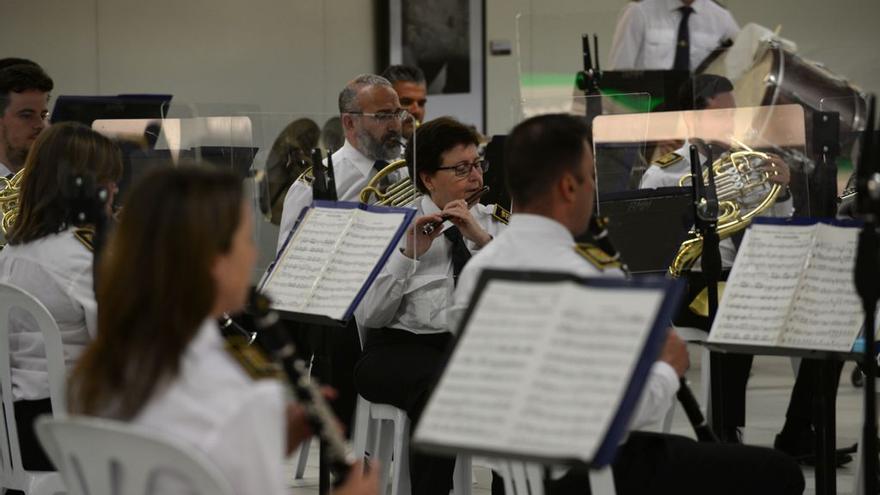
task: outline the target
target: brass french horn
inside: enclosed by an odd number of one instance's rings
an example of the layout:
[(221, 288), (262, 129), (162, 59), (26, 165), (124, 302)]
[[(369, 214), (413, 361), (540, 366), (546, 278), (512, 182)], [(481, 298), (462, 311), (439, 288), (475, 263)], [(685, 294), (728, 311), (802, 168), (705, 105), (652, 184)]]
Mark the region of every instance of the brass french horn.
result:
[(412, 205), (421, 195), (416, 188), (412, 179), (408, 177), (404, 177), (393, 183), (383, 188), (382, 185), (390, 174), (402, 168), (406, 167), (406, 161), (402, 159), (390, 163), (377, 173), (367, 184), (361, 191), (359, 198), (361, 203), (368, 204), (375, 196), (375, 204), (382, 206), (391, 206), (400, 207)]
[[(773, 206), (782, 189), (780, 185), (770, 182), (773, 172), (762, 167), (771, 161), (771, 157), (766, 153), (755, 151), (741, 143), (736, 143), (739, 149), (724, 157), (717, 159), (712, 165), (715, 175), (716, 190), (719, 203), (719, 217), (717, 223), (717, 231), (720, 239), (725, 239), (746, 228), (754, 218)], [(683, 242), (669, 268), (670, 276), (678, 278), (682, 272), (691, 268), (702, 252), (702, 237), (693, 229), (688, 233), (689, 238)], [(691, 174), (687, 173), (678, 183), (682, 186), (690, 185)]]
[(12, 178), (0, 177), (0, 234), (2, 234), (2, 238), (0, 238), (0, 249), (5, 245), (5, 238), (11, 228), (17, 217), (21, 183), (24, 168), (15, 174)]

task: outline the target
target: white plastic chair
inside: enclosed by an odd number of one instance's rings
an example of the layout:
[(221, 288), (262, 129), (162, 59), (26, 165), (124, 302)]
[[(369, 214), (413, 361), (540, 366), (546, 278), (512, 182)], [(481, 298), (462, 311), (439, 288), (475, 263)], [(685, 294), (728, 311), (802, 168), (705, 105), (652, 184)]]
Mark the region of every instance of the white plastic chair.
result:
[(145, 429), (128, 424), (104, 419), (71, 416), (62, 419), (44, 416), (37, 420), (37, 435), (63, 476), (72, 495), (111, 495), (156, 493), (156, 488), (162, 482), (170, 482), (186, 487), (186, 492), (195, 495), (233, 495), (230, 485), (220, 470), (200, 452), (193, 448)]
[(46, 307), (30, 294), (23, 290), (10, 284), (0, 283), (0, 397), (2, 395), (4, 427), (0, 429), (0, 453), (2, 464), (0, 471), (0, 484), (3, 488), (23, 491), (28, 495), (64, 493), (65, 489), (60, 475), (56, 472), (30, 471), (24, 469), (22, 464), (18, 433), (14, 415), (10, 362), (9, 340), (10, 312), (13, 307), (29, 313), (40, 329), (45, 346), (50, 389), (50, 401), (54, 413), (60, 415), (66, 411), (64, 399), (65, 369), (60, 332), (56, 323)]
[[(389, 476), (389, 464), (392, 468), (390, 474), (392, 495), (408, 495), (412, 492), (409, 473), (409, 452), (410, 422), (406, 412), (391, 405), (371, 403), (359, 395), (354, 430), (354, 456), (362, 459), (368, 450), (374, 459), (378, 459), (383, 469), (380, 478), (380, 487), (387, 487)], [(453, 494), (458, 495), (470, 495), (472, 487), (472, 464), (470, 456), (459, 455), (456, 459), (453, 481)]]
[[(517, 461), (493, 460), (493, 467), (503, 479), (505, 491), (505, 495), (544, 495), (544, 481), (545, 471), (542, 466), (534, 463), (526, 463)], [(616, 489), (611, 468), (607, 467), (602, 469), (590, 471), (590, 490), (593, 495), (616, 495)]]

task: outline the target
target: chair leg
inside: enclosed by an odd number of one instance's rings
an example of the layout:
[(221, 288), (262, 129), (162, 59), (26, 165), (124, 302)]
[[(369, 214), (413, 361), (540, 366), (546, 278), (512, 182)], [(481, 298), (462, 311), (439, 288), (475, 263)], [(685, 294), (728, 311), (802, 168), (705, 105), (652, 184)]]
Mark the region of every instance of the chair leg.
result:
[(371, 423), (369, 407), (369, 403), (358, 394), (356, 409), (353, 436), (352, 435), (354, 455), (356, 459), (363, 459), (368, 451), (375, 455), (372, 450), (367, 450), (368, 448), (373, 448), (368, 439), (371, 433), (375, 435), (375, 427), (371, 429)]
[(295, 476), (295, 480), (303, 479), (308, 459), (310, 448), (311, 438), (306, 438), (301, 444), (297, 450), (295, 464), (296, 465)]
[(593, 495), (616, 495), (616, 490), (611, 467), (606, 467), (600, 470), (590, 471), (590, 482)]
[(453, 491), (454, 495), (471, 495), (473, 482), (472, 467), (472, 460), (470, 456), (464, 455), (458, 455), (456, 460), (453, 477)]
[(409, 421), (405, 414), (401, 410), (401, 414), (394, 423), (394, 437), (393, 441), (394, 451), (394, 459), (392, 485), (392, 491), (391, 495), (411, 495), (411, 483), (409, 471)]
[(853, 495), (865, 495), (864, 479), (864, 475), (863, 471), (864, 467), (863, 463), (862, 444), (860, 441), (856, 453), (856, 463), (854, 472)]
[(382, 420), (376, 420), (378, 443), (377, 447), (372, 455), (375, 455), (381, 464), (380, 484), (379, 485), (381, 494), (385, 494), (388, 485), (390, 469), (392, 461), (393, 443), (393, 436), (392, 425), (390, 421)]
[(529, 492), (532, 495), (544, 495), (544, 467), (538, 464), (532, 463), (524, 464)]

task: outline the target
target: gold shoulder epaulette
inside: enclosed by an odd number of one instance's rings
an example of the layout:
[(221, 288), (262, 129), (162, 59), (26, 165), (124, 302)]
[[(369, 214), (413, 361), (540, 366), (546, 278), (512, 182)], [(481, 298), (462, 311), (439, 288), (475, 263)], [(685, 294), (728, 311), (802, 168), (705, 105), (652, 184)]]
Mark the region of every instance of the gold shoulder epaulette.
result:
[(574, 249), (578, 254), (589, 262), (596, 268), (601, 271), (610, 268), (621, 268), (621, 264), (619, 260), (617, 260), (610, 256), (596, 245), (589, 243), (577, 243)]
[(259, 346), (249, 344), (248, 340), (243, 336), (236, 335), (225, 338), (225, 346), (230, 355), (240, 364), (245, 371), (252, 379), (277, 378), (282, 378), (281, 369), (273, 362), (269, 359)]
[(90, 251), (94, 252), (94, 238), (95, 232), (94, 228), (90, 227), (82, 227), (74, 230), (74, 234), (75, 238), (79, 241)]
[(511, 216), (511, 214), (509, 211), (497, 204), (495, 204), (492, 214), (493, 218), (499, 222), (504, 224), (508, 224)]
[(676, 163), (680, 162), (684, 157), (675, 152), (671, 152), (652, 162), (661, 168), (665, 168)]

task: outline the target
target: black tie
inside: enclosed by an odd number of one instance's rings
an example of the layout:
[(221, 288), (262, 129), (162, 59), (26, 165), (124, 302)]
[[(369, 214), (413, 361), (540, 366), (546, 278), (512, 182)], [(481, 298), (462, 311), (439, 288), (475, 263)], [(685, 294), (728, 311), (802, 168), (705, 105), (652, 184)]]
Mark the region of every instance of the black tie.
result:
[(690, 70), (690, 46), (688, 20), (690, 16), (694, 11), (692, 7), (688, 6), (683, 6), (678, 9), (681, 13), (681, 18), (679, 26), (674, 63), (672, 69), (675, 70)]
[(458, 227), (452, 226), (444, 231), (445, 237), (452, 242), (451, 248), (454, 283), (457, 284), (458, 277), (466, 263), (471, 258), (471, 254), (465, 243), (462, 235)]
[(384, 160), (376, 160), (373, 165), (373, 169), (377, 172), (381, 171), (384, 167), (388, 165), (388, 162)]

